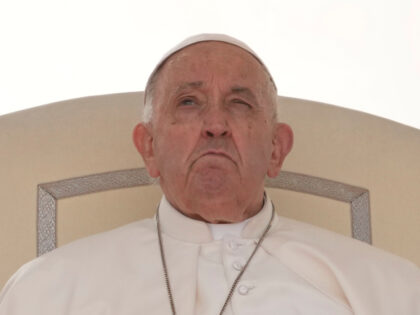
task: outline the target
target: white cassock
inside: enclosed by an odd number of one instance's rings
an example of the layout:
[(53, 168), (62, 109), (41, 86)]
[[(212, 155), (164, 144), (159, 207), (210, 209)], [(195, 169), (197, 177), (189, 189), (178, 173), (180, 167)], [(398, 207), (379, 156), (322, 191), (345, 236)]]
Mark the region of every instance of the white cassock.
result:
[[(420, 315), (420, 270), (414, 265), (400, 258), (346, 237), (289, 219), (275, 216), (271, 229), (243, 275), (233, 295), (225, 314), (338, 315)], [(155, 219), (145, 219), (108, 232), (89, 237), (59, 248), (23, 266), (7, 283), (0, 296), (0, 315), (105, 315), (172, 314), (164, 279), (157, 235)], [(159, 208), (165, 254), (177, 314), (184, 315), (201, 314), (218, 314), (225, 300), (232, 283), (246, 261), (270, 219), (272, 207), (268, 198), (262, 210), (244, 223), (223, 227), (212, 226), (186, 217), (177, 211), (163, 198)]]

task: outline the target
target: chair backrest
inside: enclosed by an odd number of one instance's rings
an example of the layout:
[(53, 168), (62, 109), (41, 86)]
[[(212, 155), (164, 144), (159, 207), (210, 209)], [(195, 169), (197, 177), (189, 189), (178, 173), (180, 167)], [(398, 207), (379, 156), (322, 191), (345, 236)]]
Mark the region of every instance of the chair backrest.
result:
[[(142, 160), (132, 144), (131, 135), (133, 128), (141, 118), (143, 93), (137, 92), (88, 97), (55, 103), (7, 115), (0, 117), (0, 199), (2, 204), (0, 212), (0, 287), (21, 264), (47, 251), (81, 237), (113, 228), (137, 219), (152, 216), (161, 195), (160, 187), (145, 174)], [(278, 178), (266, 181), (267, 189), (280, 214), (317, 225), (362, 240), (411, 260), (420, 265), (420, 195), (418, 187), (420, 180), (420, 131), (394, 122), (358, 112), (315, 102), (279, 97), (279, 119), (292, 125), (295, 135), (295, 146)]]

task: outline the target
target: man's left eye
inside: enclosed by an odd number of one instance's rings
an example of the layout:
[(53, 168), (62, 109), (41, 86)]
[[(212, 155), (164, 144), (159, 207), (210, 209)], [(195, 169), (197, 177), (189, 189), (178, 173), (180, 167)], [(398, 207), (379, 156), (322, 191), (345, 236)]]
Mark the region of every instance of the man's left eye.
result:
[(233, 98), (232, 103), (239, 104), (243, 105), (249, 108), (252, 108), (252, 106), (248, 103), (240, 99), (234, 99)]

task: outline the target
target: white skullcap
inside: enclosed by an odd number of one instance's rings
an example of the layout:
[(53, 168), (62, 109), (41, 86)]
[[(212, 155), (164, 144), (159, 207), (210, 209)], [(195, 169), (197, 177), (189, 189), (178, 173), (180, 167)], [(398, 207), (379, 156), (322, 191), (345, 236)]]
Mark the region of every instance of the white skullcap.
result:
[(188, 46), (201, 42), (212, 41), (216, 41), (228, 43), (234, 45), (243, 49), (253, 55), (264, 68), (269, 76), (275, 87), (276, 87), (273, 79), (270, 73), (265, 65), (255, 52), (247, 45), (241, 41), (237, 39), (227, 35), (221, 34), (201, 34), (189, 37), (173, 48), (165, 54), (156, 66), (153, 71), (149, 77), (146, 87), (146, 89), (154, 75), (159, 68), (168, 58), (177, 52)]

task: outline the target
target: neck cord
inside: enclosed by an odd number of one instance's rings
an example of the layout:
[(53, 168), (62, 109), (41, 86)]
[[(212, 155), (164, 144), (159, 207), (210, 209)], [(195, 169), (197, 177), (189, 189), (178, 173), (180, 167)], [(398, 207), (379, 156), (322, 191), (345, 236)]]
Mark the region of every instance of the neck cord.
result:
[[(267, 225), (263, 233), (257, 243), (253, 251), (244, 266), (235, 279), (230, 289), (219, 315), (222, 315), (231, 299), (234, 291), (242, 276), (256, 252), (261, 245), (266, 235), (271, 227), (274, 216), (275, 211), (273, 202), (272, 204), (272, 212), (270, 220)], [(168, 270), (166, 262), (161, 233), (159, 215), (159, 206), (156, 215), (157, 225), (157, 229), (161, 258), (166, 287), (171, 308), (173, 315), (176, 315), (175, 305), (172, 293), (168, 274)]]

